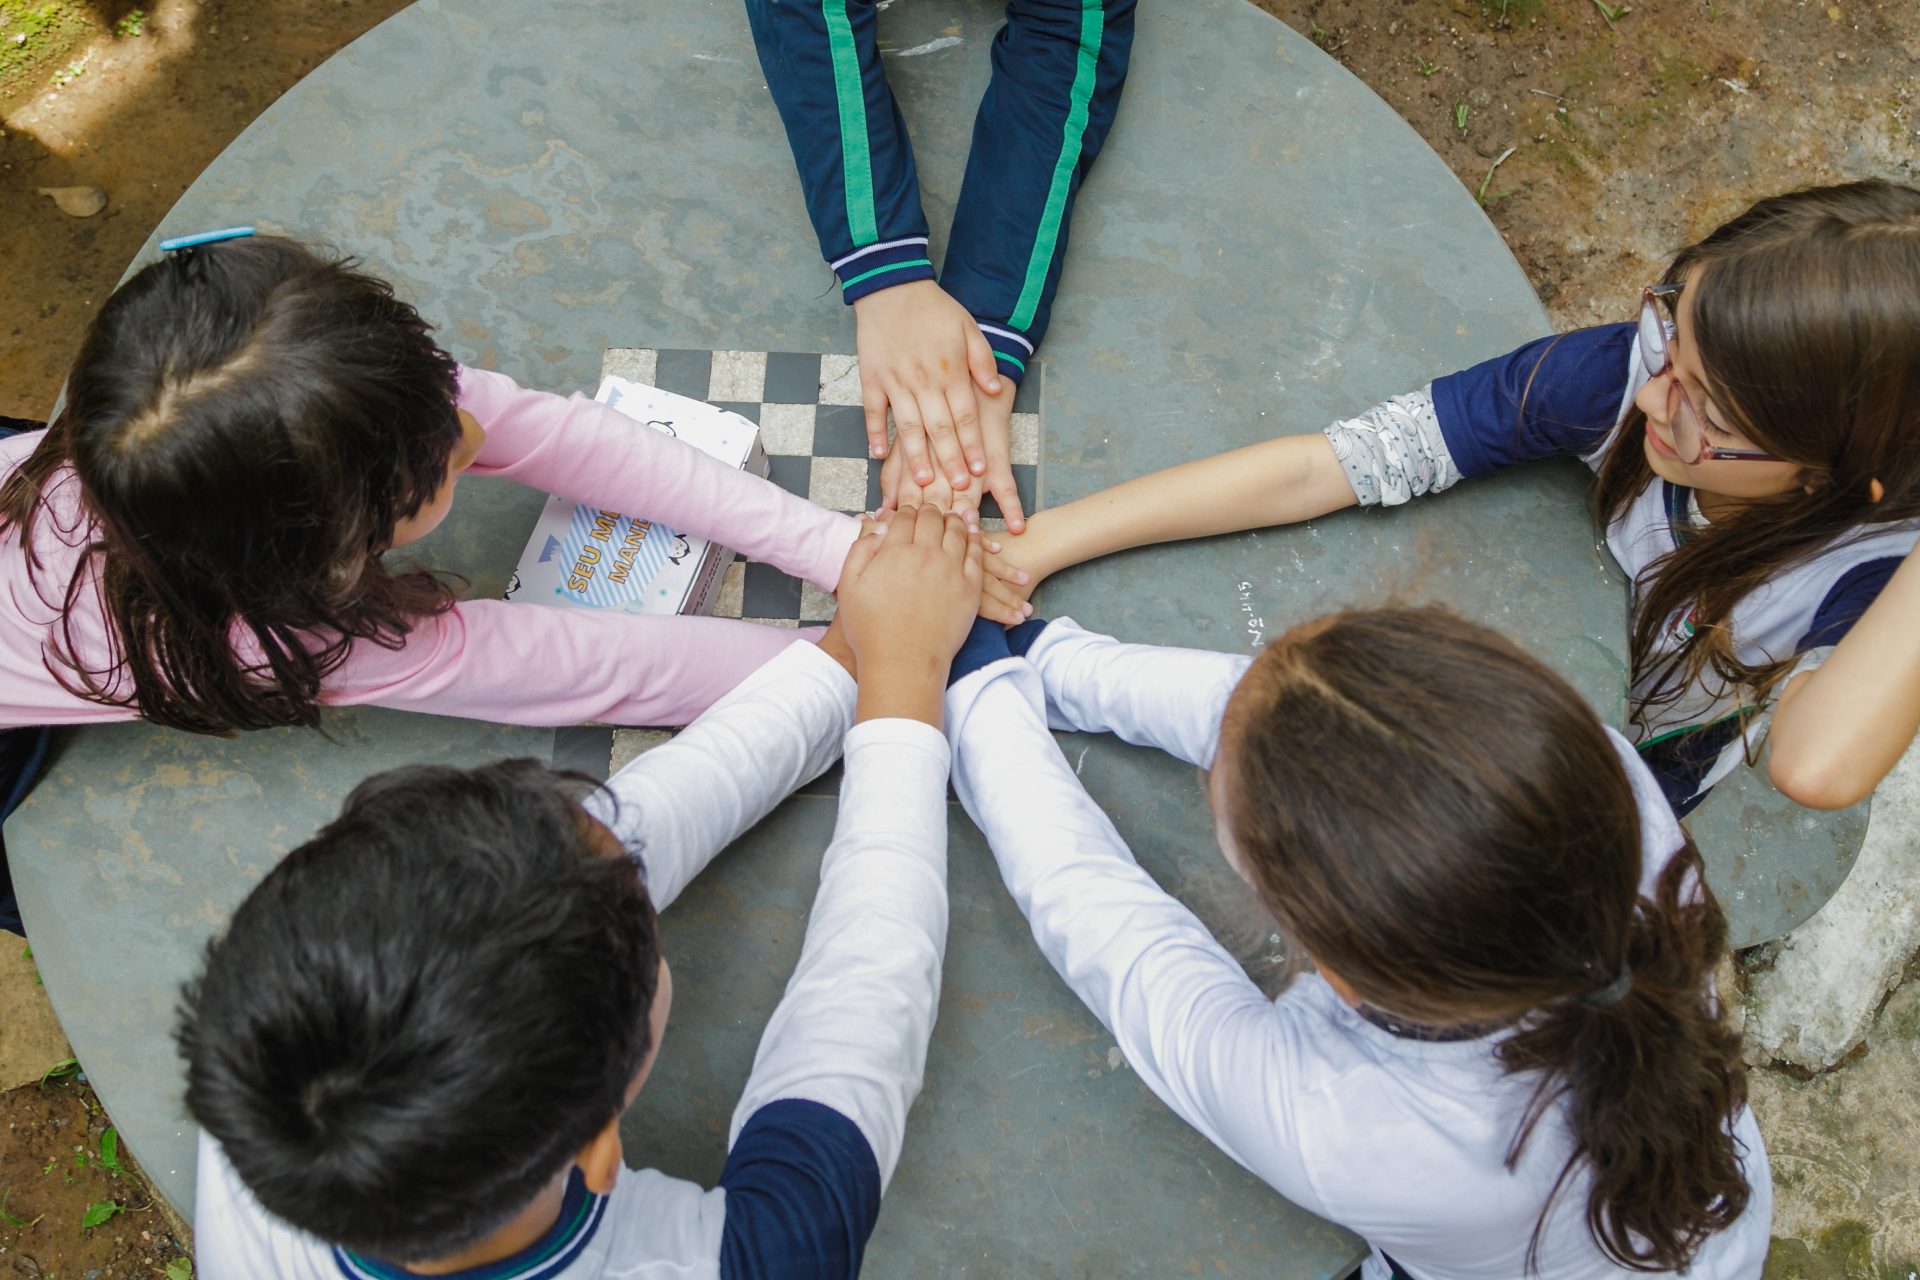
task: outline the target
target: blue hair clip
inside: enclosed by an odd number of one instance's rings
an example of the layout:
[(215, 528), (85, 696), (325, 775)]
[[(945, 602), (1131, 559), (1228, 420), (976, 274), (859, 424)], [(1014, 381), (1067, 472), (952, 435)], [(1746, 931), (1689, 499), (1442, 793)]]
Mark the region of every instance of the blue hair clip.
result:
[(239, 226), (181, 236), (161, 241), (158, 246), (161, 253), (171, 253), (225, 240), (249, 237), (255, 234), (255, 228), (251, 226)]

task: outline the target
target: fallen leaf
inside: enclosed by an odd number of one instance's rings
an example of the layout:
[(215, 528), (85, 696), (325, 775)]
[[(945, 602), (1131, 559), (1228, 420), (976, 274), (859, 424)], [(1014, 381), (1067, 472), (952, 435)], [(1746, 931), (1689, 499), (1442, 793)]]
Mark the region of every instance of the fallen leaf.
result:
[(71, 216), (82, 218), (93, 216), (106, 207), (107, 195), (100, 187), (89, 185), (74, 186), (37, 188), (40, 194), (50, 197), (61, 211)]

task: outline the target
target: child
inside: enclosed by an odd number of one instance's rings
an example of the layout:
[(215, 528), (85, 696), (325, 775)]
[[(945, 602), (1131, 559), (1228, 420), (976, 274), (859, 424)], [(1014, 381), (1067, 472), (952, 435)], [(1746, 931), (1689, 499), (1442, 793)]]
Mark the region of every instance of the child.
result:
[[(884, 498), (977, 507), (982, 489), (994, 495), (1013, 532), (1024, 526), (1011, 468), (1010, 425), (1014, 392), (1048, 325), (1076, 196), (1114, 120), (1126, 74), (1133, 32), (1135, 0), (1006, 0), (1005, 24), (992, 43), (992, 76), (979, 106), (969, 158), (947, 244), (942, 283), (935, 282), (910, 138), (882, 68), (876, 16), (891, 0), (827, 0), (819, 4), (748, 0), (748, 12), (766, 81), (785, 124), (820, 247), (855, 312), (864, 407), (871, 454), (881, 459)], [(889, 407), (899, 436), (890, 452), (887, 429)]]
[[(1747, 1107), (1738, 1038), (1721, 1020), (1708, 975), (1723, 947), (1724, 918), (1699, 881), (1698, 861), (1646, 768), (1561, 679), (1490, 631), (1434, 608), (1345, 613), (1293, 628), (1257, 658), (1124, 645), (1064, 621), (1015, 629), (1026, 659), (993, 662), (955, 682), (948, 701), (956, 792), (989, 839), (1004, 879), (1049, 960), (1115, 1037), (1142, 1080), (1187, 1122), (1287, 1198), (1358, 1233), (1370, 1244), (1365, 1280), (1538, 1276), (1544, 1280), (1681, 1270), (1701, 1280), (1759, 1276), (1768, 1247), (1771, 1188), (1760, 1132)], [(1196, 918), (1146, 876), (1055, 745), (1047, 724), (1157, 747), (1210, 772), (1207, 781), (1220, 849), (1300, 956), (1319, 967), (1270, 1001)]]
[(1683, 816), (1757, 744), (1772, 706), (1770, 777), (1794, 801), (1820, 808), (1846, 807), (1868, 795), (1920, 729), (1920, 651), (1910, 640), (1920, 616), (1920, 567), (1907, 563), (1920, 537), (1920, 191), (1886, 182), (1864, 182), (1765, 199), (1677, 256), (1662, 283), (1645, 290), (1638, 323), (1603, 326), (1533, 343), (1310, 435), (1284, 437), (1145, 477), (1038, 516), (1007, 554), (1038, 577), (1125, 546), (1308, 519), (1355, 503), (1394, 503), (1548, 454), (1577, 454), (1598, 472), (1596, 505), (1610, 549), (1634, 581), (1630, 655), (1633, 735), (1669, 799)]
[[(863, 539), (846, 562), (839, 617), (823, 644), (788, 647), (672, 741), (647, 753), (580, 803), (584, 781), (517, 760), (470, 770), (417, 766), (370, 778), (350, 796), (341, 817), (273, 870), (240, 907), (187, 996), (180, 1037), (189, 1065), (187, 1105), (201, 1125), (195, 1229), (203, 1280), (312, 1280), (430, 1273), (574, 1280), (604, 1276), (853, 1277), (900, 1152), (907, 1112), (919, 1087), (938, 994), (947, 918), (945, 858), (947, 747), (939, 732), (945, 668), (979, 603), (982, 549), (959, 516), (902, 510), (885, 537)], [(838, 821), (796, 970), (768, 1025), (730, 1129), (730, 1153), (716, 1189), (623, 1166), (619, 1125), (658, 1053), (675, 980), (659, 950), (654, 918), (720, 850), (841, 753), (847, 764)]]
[[(92, 324), (67, 385), (65, 406), (47, 430), (0, 440), (0, 579), (13, 606), (0, 612), (0, 728), (139, 718), (203, 733), (317, 722), (322, 705), (373, 704), (521, 724), (684, 724), (795, 638), (795, 632), (706, 617), (648, 617), (457, 599), (445, 581), (420, 569), (389, 567), (382, 554), (426, 535), (446, 516), (462, 473), (504, 477), (593, 505), (642, 513), (833, 590), (857, 525), (590, 401), (524, 390), (504, 375), (457, 366), (388, 285), (288, 239), (262, 236), (191, 247), (144, 268), (113, 295)], [(0, 797), (31, 775), (0, 777)]]

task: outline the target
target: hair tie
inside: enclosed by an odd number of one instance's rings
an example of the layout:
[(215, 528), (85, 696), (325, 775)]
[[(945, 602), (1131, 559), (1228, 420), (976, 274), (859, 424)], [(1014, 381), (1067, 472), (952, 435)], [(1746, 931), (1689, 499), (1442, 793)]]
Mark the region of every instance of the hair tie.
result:
[(226, 240), (249, 237), (255, 234), (255, 228), (251, 226), (238, 226), (190, 234), (163, 240), (157, 246), (162, 253), (175, 253)]
[(1605, 1009), (1619, 1002), (1630, 992), (1633, 983), (1634, 971), (1630, 961), (1623, 960), (1616, 977), (1607, 986), (1577, 997), (1581, 1003), (1594, 1009)]

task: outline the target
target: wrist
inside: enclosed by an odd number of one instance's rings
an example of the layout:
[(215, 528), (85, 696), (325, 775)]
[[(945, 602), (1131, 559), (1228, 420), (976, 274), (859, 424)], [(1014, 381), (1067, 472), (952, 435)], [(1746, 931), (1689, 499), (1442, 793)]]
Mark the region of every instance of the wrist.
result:
[(1029, 592), (1046, 578), (1076, 562), (1063, 554), (1063, 533), (1070, 533), (1070, 521), (1063, 522), (1061, 515), (1062, 508), (1049, 508), (1027, 516), (1025, 531), (1017, 535), (1005, 535), (1003, 545), (1010, 560), (1030, 575)]
[(947, 663), (925, 654), (889, 655), (858, 663), (856, 723), (880, 718), (901, 718), (917, 720), (941, 728)]
[(833, 267), (840, 281), (845, 303), (854, 305), (867, 298), (908, 283), (934, 281), (935, 272), (928, 256), (927, 237), (917, 236), (884, 242), (858, 250), (835, 261)]

